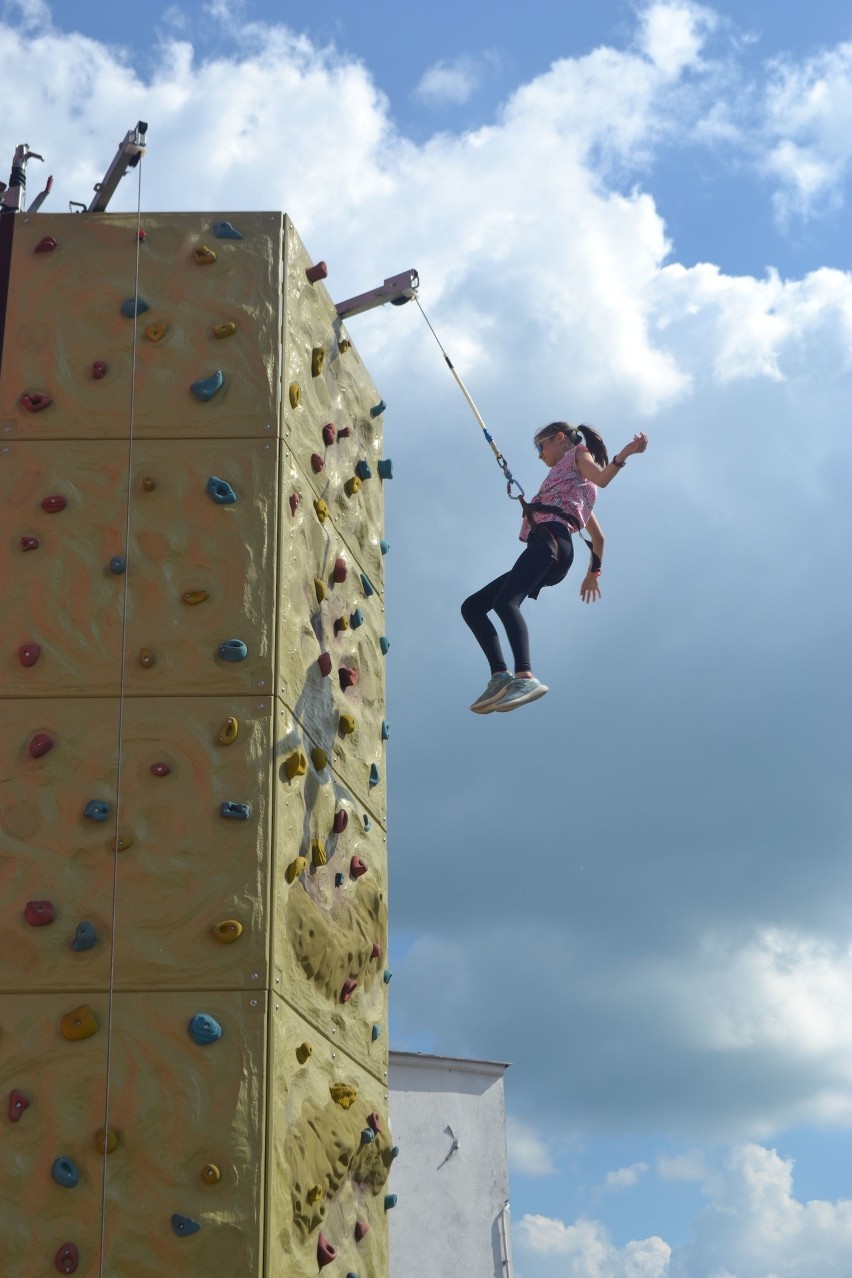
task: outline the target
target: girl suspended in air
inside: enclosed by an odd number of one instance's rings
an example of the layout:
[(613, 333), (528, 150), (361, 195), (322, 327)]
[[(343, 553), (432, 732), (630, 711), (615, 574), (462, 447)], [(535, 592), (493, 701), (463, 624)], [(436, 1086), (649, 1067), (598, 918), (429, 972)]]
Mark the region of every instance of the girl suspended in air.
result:
[[(507, 712), (543, 696), (549, 689), (533, 675), (530, 665), (528, 631), (519, 607), (527, 597), (536, 599), (541, 588), (558, 584), (567, 575), (573, 560), (572, 532), (586, 529), (591, 542), (591, 564), (579, 591), (584, 602), (589, 603), (600, 597), (599, 580), (604, 543), (603, 533), (592, 511), (598, 488), (606, 487), (624, 466), (626, 457), (646, 451), (647, 435), (638, 434), (610, 460), (602, 438), (587, 424), (575, 428), (564, 422), (554, 422), (539, 430), (533, 439), (538, 455), (550, 471), (532, 502), (522, 502), (524, 513), (519, 539), (527, 545), (513, 567), (465, 600), (461, 612), (490, 664), (491, 676), (484, 692), (469, 707), (475, 713)], [(507, 669), (498, 634), (487, 614), (493, 610), (503, 623), (514, 659), (514, 676)]]

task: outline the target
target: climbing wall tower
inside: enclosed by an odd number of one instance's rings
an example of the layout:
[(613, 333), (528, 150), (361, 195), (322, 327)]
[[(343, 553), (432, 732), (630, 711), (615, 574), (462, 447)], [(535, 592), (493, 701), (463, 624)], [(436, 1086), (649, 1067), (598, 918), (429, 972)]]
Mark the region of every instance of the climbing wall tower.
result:
[(381, 449), (382, 403), (292, 225), (280, 213), (146, 216), (21, 214), (0, 218), (0, 635), (0, 714), (0, 1123), (5, 1125), (0, 1175), (0, 1272), (7, 1278), (50, 1274), (266, 1278), (387, 1274), (386, 1180), (393, 1155), (387, 1124), (385, 744), (382, 489), (392, 470)]

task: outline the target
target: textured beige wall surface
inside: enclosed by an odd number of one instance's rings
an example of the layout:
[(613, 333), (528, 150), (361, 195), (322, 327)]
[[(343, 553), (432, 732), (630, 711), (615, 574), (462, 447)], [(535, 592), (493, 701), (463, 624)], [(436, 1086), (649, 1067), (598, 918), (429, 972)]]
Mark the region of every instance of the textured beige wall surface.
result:
[[(383, 495), (380, 399), (322, 284), (307, 282), (309, 259), (288, 219), (274, 213), (146, 215), (138, 253), (139, 293), (151, 306), (135, 325), (119, 309), (136, 288), (136, 220), (125, 216), (17, 218), (0, 390), (0, 552), (6, 589), (0, 597), (0, 695), (7, 724), (0, 753), (0, 1099), (13, 1155), (0, 1162), (0, 1273), (16, 1278), (49, 1271), (63, 1241), (80, 1249), (79, 1274), (160, 1275), (297, 1278), (317, 1273), (320, 1242), (336, 1256), (331, 1272), (387, 1275), (385, 1185), (392, 1155), (387, 1123), (387, 927)], [(92, 1007), (98, 1032), (77, 1042), (62, 1038), (59, 1019), (84, 1004)], [(186, 1031), (198, 1011), (221, 1024), (222, 1038), (201, 1048)], [(92, 1143), (108, 1109), (121, 1143), (105, 1162)], [(75, 1189), (55, 1185), (49, 1169), (60, 1155), (80, 1166)], [(221, 368), (223, 389), (201, 404), (188, 385)], [(236, 504), (216, 504), (205, 487), (211, 475), (233, 486)], [(79, 922), (92, 923), (97, 941), (90, 950), (70, 948)], [(15, 1124), (4, 1116), (12, 1088), (32, 1102)], [(50, 901), (55, 920), (33, 927), (26, 903)], [(245, 661), (223, 661), (218, 646), (234, 638), (248, 645)], [(176, 1212), (202, 1226), (184, 1238), (169, 1223)], [(223, 818), (224, 802), (250, 805), (249, 820)], [(227, 218), (244, 239), (218, 239), (211, 228)], [(92, 798), (109, 805), (101, 823), (83, 816)], [(21, 394), (52, 399), (39, 413), (22, 406)], [(65, 497), (65, 509), (49, 514), (40, 503), (51, 494)], [(19, 648), (39, 645), (36, 664), (22, 665)], [(44, 235), (57, 239), (52, 253), (33, 252)], [(193, 251), (206, 245), (217, 259), (200, 265)], [(47, 737), (51, 748), (33, 758), (32, 742)], [(115, 555), (126, 557), (126, 572), (110, 571)], [(353, 484), (359, 462), (372, 474)]]

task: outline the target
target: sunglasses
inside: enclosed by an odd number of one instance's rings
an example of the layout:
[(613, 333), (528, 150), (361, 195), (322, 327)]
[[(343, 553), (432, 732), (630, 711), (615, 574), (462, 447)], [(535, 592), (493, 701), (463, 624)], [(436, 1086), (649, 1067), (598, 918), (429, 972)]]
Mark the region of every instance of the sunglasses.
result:
[(544, 445), (555, 439), (555, 435), (549, 435), (533, 444), (540, 459), (542, 457)]

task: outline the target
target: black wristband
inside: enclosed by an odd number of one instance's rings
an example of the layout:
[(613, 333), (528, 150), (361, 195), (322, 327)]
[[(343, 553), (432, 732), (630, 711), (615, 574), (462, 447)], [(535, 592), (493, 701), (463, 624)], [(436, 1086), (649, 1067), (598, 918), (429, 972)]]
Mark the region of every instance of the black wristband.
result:
[(618, 461), (617, 456), (613, 456), (612, 463), (619, 469), (623, 468), (627, 464), (623, 461)]
[(601, 559), (593, 550), (591, 553), (591, 562), (590, 571), (594, 574), (599, 574), (601, 570)]

